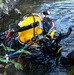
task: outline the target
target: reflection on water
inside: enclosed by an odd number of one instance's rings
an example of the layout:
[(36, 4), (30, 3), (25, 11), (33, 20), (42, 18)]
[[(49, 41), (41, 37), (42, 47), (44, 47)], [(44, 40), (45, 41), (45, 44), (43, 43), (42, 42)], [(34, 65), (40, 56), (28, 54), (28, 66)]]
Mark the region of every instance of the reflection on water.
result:
[[(23, 0), (18, 4), (20, 5), (15, 6), (19, 9), (21, 9), (19, 10), (23, 13), (30, 11), (28, 12), (33, 12), (37, 11), (37, 12), (44, 9), (49, 9), (51, 12), (51, 14), (49, 15), (53, 20), (55, 24), (56, 29), (61, 32), (67, 32), (68, 27), (72, 26), (73, 28), (74, 26), (74, 1), (72, 0), (61, 1), (59, 0), (55, 2), (55, 0), (49, 1), (50, 0), (45, 0), (41, 1), (39, 0), (36, 2), (37, 1), (31, 2), (33, 1), (29, 2), (30, 1), (26, 2), (28, 0), (23, 1), (25, 0)], [(73, 68), (69, 69), (67, 69), (63, 67), (60, 65), (56, 66), (55, 63), (55, 59), (54, 62), (50, 67), (50, 64), (47, 65), (31, 64), (30, 67), (25, 68), (24, 73), (25, 71), (26, 75), (74, 75)], [(7, 15), (8, 18), (5, 19), (5, 18), (0, 21), (0, 30), (4, 30), (2, 29), (6, 30), (2, 27), (6, 27), (7, 29), (9, 23), (10, 24), (11, 22), (15, 22), (15, 20), (16, 20), (20, 17), (16, 14), (15, 14), (14, 10), (12, 15), (11, 13), (8, 17)], [(69, 49), (73, 48), (74, 49), (73, 47), (68, 47), (70, 48), (66, 47)], [(70, 69), (70, 73), (69, 71)], [(73, 74), (70, 74), (71, 73)]]

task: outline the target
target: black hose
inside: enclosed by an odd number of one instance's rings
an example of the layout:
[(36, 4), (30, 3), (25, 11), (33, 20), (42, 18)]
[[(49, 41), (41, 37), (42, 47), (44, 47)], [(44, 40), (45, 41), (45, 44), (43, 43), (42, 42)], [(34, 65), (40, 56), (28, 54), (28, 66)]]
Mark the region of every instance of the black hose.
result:
[[(30, 12), (28, 12), (23, 15), (23, 16), (27, 15), (28, 17), (29, 15), (33, 16), (34, 21), (35, 23), (35, 18), (33, 14)], [(35, 27), (33, 25), (34, 30), (33, 33), (35, 37)]]
[(34, 27), (38, 26), (38, 22), (34, 22), (34, 23), (27, 26), (24, 26), (16, 30), (16, 32), (20, 32), (25, 30), (30, 29)]

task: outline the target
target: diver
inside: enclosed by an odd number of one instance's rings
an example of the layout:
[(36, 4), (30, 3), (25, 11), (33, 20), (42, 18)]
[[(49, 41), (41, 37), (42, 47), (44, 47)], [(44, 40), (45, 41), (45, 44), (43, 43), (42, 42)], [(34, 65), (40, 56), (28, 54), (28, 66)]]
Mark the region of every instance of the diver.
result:
[[(19, 22), (20, 32), (18, 32), (12, 37), (11, 38), (9, 41), (6, 41), (6, 45), (16, 50), (17, 50), (24, 46), (27, 41), (30, 40), (32, 41), (28, 42), (30, 43), (34, 43), (35, 42), (36, 45), (36, 43), (37, 42), (31, 40), (31, 39), (36, 36), (36, 35), (41, 34), (39, 38), (38, 44), (39, 50), (35, 45), (35, 49), (33, 46), (33, 48), (29, 48), (28, 51), (30, 49), (31, 53), (32, 51), (33, 56), (30, 57), (37, 59), (36, 58), (40, 59), (39, 60), (43, 59), (44, 61), (44, 56), (48, 56), (49, 55), (51, 57), (55, 56), (53, 57), (55, 57), (57, 52), (60, 47), (59, 44), (61, 40), (69, 36), (72, 30), (73, 29), (69, 28), (67, 33), (63, 33), (57, 32), (57, 31), (54, 26), (54, 24), (52, 20), (49, 16), (50, 12), (46, 10), (42, 12), (43, 16), (43, 18), (41, 21), (39, 17), (34, 15), (30, 15), (26, 17), (25, 16), (23, 20)], [(38, 25), (39, 23), (36, 22), (41, 22), (41, 23), (43, 27), (43, 29), (39, 28)], [(34, 19), (36, 21), (34, 24)], [(34, 33), (35, 35), (35, 36), (33, 35)], [(35, 34), (34, 32), (35, 30)]]
[(43, 26), (43, 32), (44, 34), (48, 33), (48, 31), (52, 28), (53, 24), (52, 19), (48, 18), (49, 17), (44, 17), (42, 22)]
[[(62, 33), (57, 31), (55, 28), (54, 24), (52, 20), (49, 16), (50, 12), (49, 14), (49, 11), (45, 10), (44, 12), (43, 10), (44, 17), (42, 21), (43, 31), (43, 35), (46, 35), (47, 39), (44, 39), (40, 40), (40, 45), (42, 42), (42, 46), (44, 43), (44, 47), (40, 50), (46, 55), (50, 55), (51, 57), (56, 55), (56, 54), (61, 46), (59, 44), (62, 39), (67, 38), (70, 34), (72, 30), (70, 26), (67, 32), (68, 33)], [(52, 33), (53, 33), (53, 34), (52, 35)]]
[(43, 34), (50, 34), (49, 31), (53, 29), (51, 28), (56, 28), (54, 27), (54, 23), (53, 20), (49, 17), (50, 11), (48, 10), (44, 10), (42, 11), (43, 17), (43, 18), (41, 22), (42, 24)]

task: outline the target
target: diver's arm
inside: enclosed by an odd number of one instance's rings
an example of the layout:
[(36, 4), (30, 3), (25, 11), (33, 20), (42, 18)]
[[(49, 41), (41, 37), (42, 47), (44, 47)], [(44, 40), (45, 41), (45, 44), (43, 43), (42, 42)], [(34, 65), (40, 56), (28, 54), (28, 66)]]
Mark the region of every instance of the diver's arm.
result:
[(66, 33), (61, 33), (61, 39), (67, 38), (70, 34), (72, 30), (73, 29), (69, 27), (68, 32)]
[(57, 43), (61, 42), (59, 41), (61, 40), (68, 37), (70, 34), (72, 30), (73, 29), (69, 28), (67, 33), (62, 33), (56, 32), (54, 36), (54, 39), (52, 40), (52, 44)]

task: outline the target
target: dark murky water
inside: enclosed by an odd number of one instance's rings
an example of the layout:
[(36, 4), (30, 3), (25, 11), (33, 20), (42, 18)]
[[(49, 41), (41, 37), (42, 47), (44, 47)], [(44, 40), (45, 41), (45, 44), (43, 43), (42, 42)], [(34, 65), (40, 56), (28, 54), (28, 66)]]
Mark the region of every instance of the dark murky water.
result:
[[(15, 6), (19, 9), (21, 9), (19, 10), (23, 13), (30, 11), (33, 12), (37, 11), (37, 12), (44, 9), (49, 9), (51, 12), (51, 14), (49, 15), (53, 20), (55, 24), (55, 26), (58, 32), (59, 31), (63, 33), (68, 31), (66, 30), (71, 26), (74, 31), (74, 1), (72, 0), (63, 0), (65, 1), (61, 0), (63, 1), (58, 0), (54, 1), (56, 0), (48, 1), (50, 0), (36, 1), (38, 2), (34, 1), (35, 2), (29, 1), (28, 2), (25, 0), (26, 1), (22, 0), (19, 4), (20, 5)], [(25, 68), (24, 73), (25, 71), (26, 75), (74, 75), (73, 68), (74, 70), (74, 67), (68, 68), (67, 69), (63, 67), (60, 65), (56, 66), (55, 64), (55, 60), (54, 62), (50, 67), (50, 64), (46, 65), (37, 65), (39, 64), (29, 65), (33, 67), (29, 67)], [(10, 24), (10, 21), (13, 22), (19, 18), (19, 16), (15, 14), (15, 11), (14, 13), (13, 11), (14, 15), (12, 13), (9, 17), (8, 15), (8, 18), (3, 20), (3, 18), (0, 22), (1, 22), (0, 26), (0, 30), (3, 31), (3, 27), (4, 25), (7, 29), (8, 26), (5, 24)], [(72, 34), (69, 36), (69, 37), (63, 40), (62, 39), (62, 43), (63, 43), (65, 44), (67, 48), (64, 49), (74, 50), (72, 49), (74, 49), (73, 45), (74, 41), (73, 42), (74, 38)], [(14, 17), (15, 15), (17, 16), (15, 17)]]

